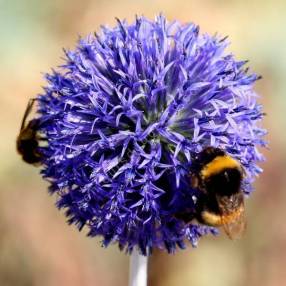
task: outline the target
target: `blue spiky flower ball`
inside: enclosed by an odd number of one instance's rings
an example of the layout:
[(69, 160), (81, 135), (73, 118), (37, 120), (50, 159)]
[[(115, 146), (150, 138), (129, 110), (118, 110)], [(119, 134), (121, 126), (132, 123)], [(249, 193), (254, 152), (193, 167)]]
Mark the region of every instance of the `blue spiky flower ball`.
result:
[(50, 192), (57, 194), (57, 207), (65, 209), (69, 222), (77, 225), (80, 230), (86, 225), (90, 236), (102, 236), (104, 247), (116, 241), (120, 248), (130, 252), (137, 246), (143, 255), (150, 254), (153, 248), (161, 248), (173, 253), (177, 247), (184, 248), (186, 239), (195, 247), (200, 237), (208, 233), (215, 233), (217, 229), (195, 223), (184, 223), (173, 215), (187, 207), (196, 209), (196, 193), (190, 185), (189, 172), (193, 156), (207, 146), (217, 146), (241, 162), (246, 172), (246, 176), (243, 182), (243, 190), (247, 195), (252, 191), (251, 183), (262, 170), (255, 164), (263, 159), (256, 147), (265, 144), (262, 138), (266, 131), (258, 125), (263, 115), (261, 105), (257, 104), (253, 84), (260, 78), (245, 68), (246, 61), (236, 61), (234, 56), (224, 51), (228, 44), (226, 38), (199, 34), (199, 27), (191, 23), (168, 22), (161, 14), (153, 21), (138, 16), (132, 25), (120, 20), (114, 28), (102, 27), (100, 33), (80, 39), (74, 51), (65, 51), (65, 62), (58, 70), (46, 75), (47, 83), (42, 94), (38, 96), (39, 105), (38, 110), (42, 133), (46, 136), (48, 144), (42, 148), (43, 160), (42, 174), (50, 183)]

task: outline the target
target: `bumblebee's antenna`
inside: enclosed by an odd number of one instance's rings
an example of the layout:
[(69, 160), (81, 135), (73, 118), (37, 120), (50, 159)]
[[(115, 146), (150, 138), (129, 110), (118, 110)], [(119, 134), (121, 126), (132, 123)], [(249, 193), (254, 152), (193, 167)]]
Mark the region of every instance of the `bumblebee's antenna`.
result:
[(30, 113), (35, 101), (36, 101), (36, 98), (31, 98), (33, 99), (30, 99), (27, 105), (22, 121), (20, 131), (22, 131), (25, 125), (25, 124), (27, 117), (29, 114)]

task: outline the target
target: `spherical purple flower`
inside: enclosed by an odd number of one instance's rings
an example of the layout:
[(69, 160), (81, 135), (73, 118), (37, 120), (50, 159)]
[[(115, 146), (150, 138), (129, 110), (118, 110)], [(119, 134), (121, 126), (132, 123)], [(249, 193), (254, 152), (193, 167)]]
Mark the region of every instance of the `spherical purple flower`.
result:
[(132, 25), (120, 20), (115, 28), (102, 27), (100, 34), (81, 39), (74, 51), (65, 51), (65, 64), (58, 70), (46, 75), (47, 83), (43, 94), (38, 96), (39, 105), (38, 109), (42, 132), (49, 142), (42, 148), (43, 160), (43, 176), (50, 181), (50, 192), (58, 195), (57, 207), (65, 209), (69, 222), (76, 224), (79, 228), (88, 227), (90, 236), (103, 236), (103, 246), (116, 241), (120, 248), (131, 252), (134, 247), (139, 247), (142, 254), (149, 254), (154, 247), (164, 248), (173, 253), (177, 247), (184, 248), (186, 238), (195, 247), (199, 238), (208, 233), (216, 233), (216, 229), (193, 222), (186, 224), (174, 215), (186, 208), (195, 210), (197, 193), (190, 185), (190, 168), (193, 156), (207, 146), (219, 147), (242, 163), (246, 173), (242, 188), (246, 194), (250, 193), (252, 180), (262, 170), (255, 164), (263, 159), (256, 146), (264, 145), (262, 137), (266, 132), (257, 125), (262, 116), (262, 107), (257, 104), (253, 84), (259, 77), (248, 72), (245, 66), (246, 61), (236, 61), (233, 55), (224, 53), (227, 43), (225, 38), (199, 34), (199, 27), (193, 24), (169, 23), (160, 15), (154, 22), (139, 16)]

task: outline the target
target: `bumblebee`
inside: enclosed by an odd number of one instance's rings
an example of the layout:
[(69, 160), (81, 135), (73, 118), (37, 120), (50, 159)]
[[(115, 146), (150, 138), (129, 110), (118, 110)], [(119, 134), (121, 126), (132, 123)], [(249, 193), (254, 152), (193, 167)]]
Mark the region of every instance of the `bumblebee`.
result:
[[(233, 239), (241, 237), (245, 230), (246, 226), (244, 206), (244, 196), (241, 187), (244, 171), (240, 163), (220, 149), (212, 147), (207, 147), (194, 158), (192, 171), (191, 172), (191, 186), (199, 191), (199, 195), (196, 204), (196, 213), (189, 216), (197, 219), (198, 222), (202, 224), (217, 227), (222, 227), (230, 239)], [(184, 218), (188, 217), (185, 213)]]
[(25, 111), (22, 121), (20, 131), (16, 141), (16, 147), (18, 152), (22, 157), (25, 162), (30, 164), (37, 165), (41, 163), (41, 155), (39, 151), (39, 142), (40, 138), (38, 135), (39, 119), (33, 119), (26, 124), (27, 117), (31, 113), (34, 103), (36, 99), (30, 99)]

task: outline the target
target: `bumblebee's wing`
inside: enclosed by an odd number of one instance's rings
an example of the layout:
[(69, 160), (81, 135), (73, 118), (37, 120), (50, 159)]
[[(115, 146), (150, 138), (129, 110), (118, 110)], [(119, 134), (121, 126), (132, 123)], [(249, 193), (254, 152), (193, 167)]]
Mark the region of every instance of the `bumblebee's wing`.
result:
[(24, 114), (23, 117), (20, 130), (22, 131), (24, 129), (26, 120), (28, 116), (31, 111), (33, 106), (36, 99), (34, 98), (32, 99), (30, 99), (28, 103)]
[(244, 211), (243, 211), (239, 213), (239, 214), (232, 222), (224, 223), (223, 226), (225, 232), (231, 240), (232, 239), (237, 239), (241, 238), (244, 234), (246, 229), (246, 222), (245, 218)]
[(222, 223), (224, 230), (230, 239), (236, 239), (241, 237), (244, 233), (246, 228), (246, 224), (244, 208), (244, 202), (243, 193), (239, 192), (231, 196), (220, 196), (222, 197), (217, 196), (217, 200), (219, 209), (221, 216)]

